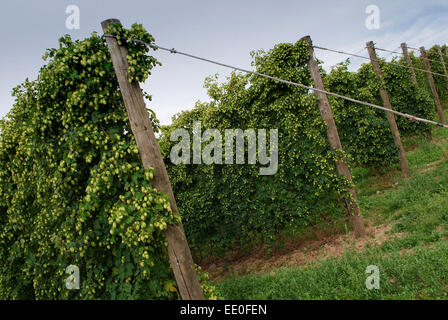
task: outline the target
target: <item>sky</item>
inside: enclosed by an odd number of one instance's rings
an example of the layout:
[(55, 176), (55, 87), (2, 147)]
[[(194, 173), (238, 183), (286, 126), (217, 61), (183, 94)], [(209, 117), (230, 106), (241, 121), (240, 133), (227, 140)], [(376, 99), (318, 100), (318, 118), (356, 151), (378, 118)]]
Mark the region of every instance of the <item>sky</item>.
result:
[[(143, 1), (135, 0), (83, 1), (45, 0), (33, 1), (15, 0), (2, 3), (0, 14), (0, 37), (2, 50), (0, 62), (0, 118), (4, 117), (13, 105), (12, 89), (27, 78), (34, 80), (43, 64), (42, 56), (47, 48), (56, 47), (58, 38), (69, 33), (73, 39), (83, 39), (95, 31), (102, 35), (100, 22), (109, 18), (118, 18), (126, 28), (136, 22), (141, 23), (155, 38), (158, 45), (171, 48), (251, 70), (250, 50), (269, 49), (280, 42), (294, 42), (306, 35), (310, 35), (315, 45), (369, 56), (364, 45), (371, 40), (379, 47), (391, 50), (399, 50), (400, 43), (405, 42), (412, 47), (429, 47), (435, 44), (446, 44), (448, 37), (448, 0), (342, 0), (338, 1), (324, 0), (305, 1), (297, 0), (239, 0)], [(153, 70), (152, 74), (142, 87), (152, 95), (153, 99), (148, 106), (154, 110), (162, 124), (170, 124), (172, 116), (181, 111), (193, 108), (196, 101), (208, 101), (207, 93), (203, 86), (205, 77), (219, 73), (222, 82), (232, 71), (219, 66), (158, 50), (152, 54), (163, 64)], [(316, 49), (316, 57), (323, 61), (326, 71), (348, 57)], [(67, 29), (66, 24), (67, 16), (66, 7), (75, 4), (79, 9), (79, 29)], [(379, 28), (367, 28), (366, 20), (370, 21), (371, 12), (366, 12), (366, 8), (374, 4), (379, 10)], [(366, 61), (355, 57), (352, 61), (354, 69)], [(392, 58), (388, 53), (378, 52), (381, 57)]]

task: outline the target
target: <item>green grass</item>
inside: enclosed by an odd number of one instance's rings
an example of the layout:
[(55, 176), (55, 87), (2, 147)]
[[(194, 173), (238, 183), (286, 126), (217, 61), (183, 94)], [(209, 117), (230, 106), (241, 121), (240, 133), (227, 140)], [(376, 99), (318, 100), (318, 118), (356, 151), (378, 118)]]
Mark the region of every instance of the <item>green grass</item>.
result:
[[(380, 248), (368, 248), (361, 254), (349, 252), (337, 259), (329, 259), (316, 263), (304, 268), (285, 268), (277, 270), (274, 274), (257, 275), (253, 274), (241, 277), (231, 277), (221, 282), (217, 286), (219, 293), (227, 299), (414, 299), (418, 298), (427, 299), (447, 299), (448, 283), (446, 276), (448, 272), (448, 243), (440, 242), (430, 249), (424, 248), (416, 249), (415, 253), (402, 255), (396, 251), (388, 255)], [(376, 265), (380, 271), (380, 290), (368, 290), (365, 285), (366, 277), (365, 270), (368, 265)]]
[[(360, 205), (365, 217), (373, 220), (375, 224), (392, 224), (392, 233), (400, 233), (401, 237), (394, 237), (378, 247), (367, 247), (361, 253), (350, 250), (346, 251), (342, 257), (318, 261), (305, 266), (282, 268), (263, 274), (231, 275), (216, 284), (217, 292), (226, 299), (448, 299), (448, 221), (448, 161), (444, 157), (442, 147), (448, 150), (448, 129), (435, 129), (433, 132), (434, 142), (430, 143), (424, 138), (405, 141), (408, 159), (412, 173), (411, 179), (403, 179), (398, 168), (374, 176), (368, 170), (357, 168), (353, 172)], [(377, 265), (380, 271), (380, 289), (367, 290), (365, 284), (367, 276), (365, 270), (368, 265)]]

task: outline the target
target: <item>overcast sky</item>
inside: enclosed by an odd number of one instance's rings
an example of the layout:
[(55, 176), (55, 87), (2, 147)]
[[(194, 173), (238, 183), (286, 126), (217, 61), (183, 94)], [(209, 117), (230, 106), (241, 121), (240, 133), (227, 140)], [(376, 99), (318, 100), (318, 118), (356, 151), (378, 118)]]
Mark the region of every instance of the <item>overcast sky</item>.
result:
[[(139, 21), (155, 38), (157, 44), (213, 59), (244, 68), (251, 68), (249, 51), (259, 49), (268, 49), (281, 42), (294, 42), (303, 36), (310, 35), (316, 45), (367, 55), (364, 44), (371, 39), (380, 47), (392, 50), (397, 49), (402, 41), (414, 47), (448, 43), (448, 0), (342, 0), (338, 1), (324, 0), (307, 1), (295, 0), (240, 0), (140, 1), (136, 0), (82, 1), (41, 0), (37, 1), (3, 1), (0, 13), (0, 37), (2, 50), (0, 64), (2, 75), (0, 79), (0, 118), (6, 115), (14, 101), (11, 95), (11, 89), (28, 78), (34, 81), (43, 62), (42, 57), (46, 48), (57, 46), (57, 39), (68, 32), (75, 40), (86, 37), (93, 31), (101, 32), (100, 21), (109, 18), (118, 18), (126, 26)], [(207, 101), (207, 96), (203, 84), (205, 77), (219, 72), (223, 80), (231, 71), (227, 69), (158, 50), (154, 55), (164, 65), (153, 70), (153, 74), (143, 86), (154, 97), (151, 106), (163, 124), (170, 124), (171, 117), (179, 111), (192, 108), (197, 100)], [(66, 9), (68, 5), (77, 5), (80, 10), (80, 30), (70, 30), (66, 28)], [(365, 8), (370, 5), (376, 5), (380, 10), (380, 29), (369, 30), (365, 24), (368, 15)], [(316, 51), (318, 58), (324, 60), (326, 70), (347, 57), (323, 51)], [(353, 59), (355, 67), (363, 60)]]

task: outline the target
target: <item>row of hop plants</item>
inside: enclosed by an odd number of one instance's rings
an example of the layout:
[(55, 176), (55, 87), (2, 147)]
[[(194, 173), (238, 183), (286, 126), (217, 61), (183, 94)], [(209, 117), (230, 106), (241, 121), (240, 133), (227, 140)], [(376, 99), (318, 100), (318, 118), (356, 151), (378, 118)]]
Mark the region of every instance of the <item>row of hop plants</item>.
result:
[[(337, 155), (329, 146), (326, 136), (326, 126), (319, 113), (314, 95), (306, 90), (251, 75), (232, 73), (225, 81), (219, 82), (218, 76), (206, 78), (205, 84), (210, 102), (198, 102), (193, 110), (181, 112), (174, 117), (171, 125), (162, 127), (160, 142), (165, 161), (180, 209), (189, 242), (197, 256), (207, 256), (210, 252), (221, 254), (232, 248), (251, 246), (258, 243), (273, 244), (281, 232), (312, 224), (324, 219), (341, 217), (345, 214), (343, 205), (346, 195), (344, 189), (349, 183), (337, 175), (334, 164), (337, 157), (341, 156), (351, 165), (372, 168), (397, 167), (399, 159), (386, 116), (383, 111), (336, 98), (329, 97), (344, 151)], [(225, 129), (232, 128), (279, 129), (279, 171), (273, 176), (258, 176), (258, 165), (173, 165), (170, 160), (170, 150), (176, 142), (170, 141), (171, 132), (180, 128), (187, 129), (192, 134), (194, 121), (201, 121), (203, 131), (210, 128), (220, 129), (223, 134)], [(382, 87), (388, 90), (393, 109), (424, 118), (434, 119), (435, 106), (431, 94), (425, 86), (413, 83), (408, 69), (393, 65), (380, 58), (383, 79), (378, 78), (370, 64), (364, 64), (355, 72), (349, 72), (349, 60), (339, 64), (327, 73), (321, 69), (327, 90), (371, 103), (383, 105), (378, 91)], [(307, 65), (308, 57), (307, 44), (298, 42), (278, 44), (272, 50), (252, 52), (252, 65), (258, 72), (307, 85), (313, 85)], [(426, 136), (431, 128), (426, 124), (396, 117), (402, 137)], [(404, 64), (403, 60), (394, 57), (393, 62)]]
[[(152, 188), (153, 170), (143, 168), (131, 130), (107, 46), (101, 37), (94, 33), (82, 41), (74, 41), (68, 35), (59, 40), (59, 47), (47, 51), (44, 58), (47, 62), (40, 70), (38, 78), (32, 82), (28, 80), (14, 89), (15, 102), (10, 112), (0, 124), (0, 299), (178, 299), (179, 295), (168, 258), (165, 231), (167, 224), (180, 222), (180, 215), (171, 211), (168, 196)], [(128, 41), (129, 80), (144, 81), (159, 62), (149, 54), (149, 48)], [(155, 41), (139, 24), (128, 30), (114, 24), (109, 32), (126, 39), (135, 38), (148, 42)], [(64, 284), (68, 276), (65, 271), (70, 264), (79, 267), (81, 277), (79, 290), (68, 290)], [(198, 270), (206, 297), (216, 298), (213, 287), (207, 283), (207, 275)], [(159, 123), (150, 109), (153, 126), (158, 131)]]
[[(380, 58), (380, 67), (383, 75), (382, 79), (377, 76), (370, 64), (364, 64), (355, 72), (349, 72), (350, 59), (335, 66), (325, 78), (326, 85), (328, 90), (367, 102), (379, 105), (383, 105), (379, 92), (380, 87), (387, 90), (393, 109), (397, 111), (428, 119), (434, 119), (435, 106), (433, 98), (427, 87), (414, 84), (411, 77), (409, 69), (398, 66), (407, 65), (404, 59), (393, 58), (390, 64)], [(394, 165), (398, 161), (397, 148), (394, 144), (388, 122), (384, 111), (379, 110), (341, 99), (330, 98), (344, 149), (351, 155), (352, 163), (357, 166), (377, 167)], [(418, 122), (413, 122), (406, 118), (395, 116), (401, 137), (427, 136), (431, 129), (429, 124)]]
[[(316, 106), (316, 98), (303, 89), (251, 75), (232, 73), (225, 83), (219, 83), (217, 78), (209, 77), (205, 83), (211, 102), (198, 103), (193, 110), (183, 112), (174, 117), (171, 125), (163, 127), (160, 144), (179, 206), (190, 245), (197, 254), (219, 253), (231, 248), (254, 244), (260, 241), (272, 243), (285, 227), (291, 228), (315, 222), (320, 215), (337, 216), (343, 215), (340, 200), (346, 197), (345, 188), (348, 183), (337, 174), (334, 164), (340, 154), (331, 149), (326, 139), (326, 125)], [(204, 164), (175, 165), (170, 162), (170, 151), (176, 142), (170, 141), (171, 134), (175, 129), (185, 128), (192, 134), (194, 121), (200, 121), (203, 129), (213, 128), (220, 130), (224, 137), (225, 129), (237, 128), (244, 129), (278, 129), (278, 172), (271, 176), (259, 176), (259, 164), (249, 165), (208, 165)], [(307, 67), (308, 49), (306, 42), (277, 44), (272, 50), (252, 52), (253, 64), (257, 71), (291, 81), (311, 85), (312, 80)]]
[[(444, 75), (446, 75), (438, 49), (440, 48), (443, 54), (445, 54), (448, 47), (445, 45), (433, 45), (427, 52), (427, 57), (428, 57), (432, 72)], [(437, 91), (442, 102), (442, 104), (446, 109), (448, 106), (448, 78), (436, 74), (432, 75), (436, 86)], [(415, 70), (419, 87), (423, 88), (432, 96), (431, 88), (430, 88), (426, 73), (421, 71), (416, 71)], [(413, 65), (417, 68), (425, 70), (425, 65), (421, 57), (416, 55), (415, 52), (411, 51), (410, 55)], [(448, 68), (448, 56), (443, 55), (443, 58), (446, 65)]]

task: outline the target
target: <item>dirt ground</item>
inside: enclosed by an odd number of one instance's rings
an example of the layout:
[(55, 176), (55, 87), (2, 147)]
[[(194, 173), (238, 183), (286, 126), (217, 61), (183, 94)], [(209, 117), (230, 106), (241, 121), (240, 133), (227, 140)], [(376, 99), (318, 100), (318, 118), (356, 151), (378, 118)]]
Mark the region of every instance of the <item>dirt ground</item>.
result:
[(290, 245), (287, 253), (281, 253), (277, 252), (267, 257), (266, 252), (257, 250), (252, 254), (232, 259), (226, 258), (220, 260), (218, 259), (202, 265), (203, 269), (208, 272), (213, 280), (219, 280), (225, 278), (229, 273), (240, 274), (244, 274), (251, 271), (258, 273), (266, 273), (282, 266), (303, 266), (319, 259), (334, 258), (341, 256), (347, 249), (356, 249), (361, 251), (369, 244), (377, 246), (388, 240), (392, 237), (399, 237), (401, 234), (390, 234), (391, 225), (379, 225), (375, 226), (369, 226), (366, 228), (367, 236), (362, 239), (355, 239), (353, 232), (346, 234), (338, 234), (325, 237), (318, 240), (308, 240), (297, 244), (292, 249)]

